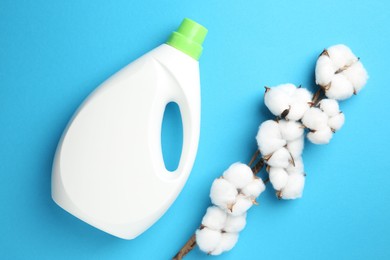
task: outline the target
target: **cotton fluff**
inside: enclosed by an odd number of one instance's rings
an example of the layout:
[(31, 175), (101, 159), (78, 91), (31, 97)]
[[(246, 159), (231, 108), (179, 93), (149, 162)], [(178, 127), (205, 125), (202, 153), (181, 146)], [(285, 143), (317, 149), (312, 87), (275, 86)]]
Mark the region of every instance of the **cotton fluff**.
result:
[(284, 147), (281, 148), (272, 154), (272, 155), (266, 162), (269, 166), (273, 167), (277, 167), (286, 168), (289, 164), (292, 158), (290, 152)]
[(305, 177), (303, 173), (298, 172), (294, 172), (290, 174), (289, 175), (288, 181), (286, 185), (281, 191), (281, 197), (284, 199), (296, 199), (301, 197), (303, 192), (305, 180)]
[(331, 117), (336, 115), (340, 113), (339, 105), (336, 99), (322, 99), (319, 103), (319, 105), (320, 109), (328, 115), (328, 117)]
[(352, 84), (356, 93), (360, 92), (360, 90), (364, 87), (367, 82), (368, 78), (368, 74), (363, 65), (360, 61), (353, 63), (348, 69), (347, 69), (342, 72), (342, 73)]
[(332, 46), (327, 49), (327, 52), (329, 56), (332, 61), (334, 67), (336, 71), (337, 70), (346, 66), (348, 66), (357, 61), (358, 59), (353, 53), (350, 49), (350, 48), (345, 45), (341, 44), (337, 44)]
[(345, 121), (345, 117), (344, 114), (340, 112), (340, 113), (336, 115), (329, 118), (328, 121), (328, 125), (332, 130), (337, 131), (342, 127)]
[(329, 57), (330, 56), (325, 55), (321, 55), (318, 59), (316, 65), (315, 71), (316, 83), (317, 84), (321, 86), (325, 86), (329, 85), (334, 75), (336, 70), (335, 70), (332, 62)]
[(302, 123), (308, 128), (312, 130), (318, 130), (327, 127), (328, 115), (321, 110), (321, 109), (314, 107), (313, 107), (308, 110), (307, 110), (302, 119)]
[(315, 72), (316, 78), (316, 83), (325, 89), (325, 94), (327, 97), (339, 100), (344, 100), (359, 92), (363, 88), (367, 81), (368, 75), (363, 65), (347, 46), (339, 44), (331, 47), (324, 51), (317, 60)]
[(232, 207), (230, 211), (228, 211), (231, 215), (236, 216), (242, 215), (243, 214), (252, 207), (253, 203), (252, 199), (248, 197), (241, 194), (240, 193), (237, 197), (235, 204)]
[(264, 100), (265, 104), (272, 114), (276, 116), (284, 116), (290, 120), (299, 120), (310, 106), (309, 103), (312, 98), (312, 94), (306, 89), (302, 88), (298, 88), (294, 85), (289, 83), (288, 84), (284, 84), (270, 88), (267, 88), (266, 92), (264, 96)]
[(288, 174), (285, 169), (276, 167), (271, 167), (269, 171), (269, 178), (272, 185), (275, 190), (279, 190), (283, 189), (286, 185), (288, 181), (289, 177)]
[(220, 230), (224, 228), (226, 220), (227, 220), (227, 213), (218, 207), (214, 206), (209, 206), (211, 207), (208, 207), (207, 211), (202, 220), (202, 225), (215, 230)]
[(335, 74), (331, 82), (329, 87), (326, 91), (325, 93), (328, 98), (331, 98), (339, 100), (344, 100), (350, 98), (354, 93), (354, 89), (352, 83), (342, 74)]
[(246, 213), (237, 216), (229, 215), (228, 214), (223, 231), (232, 233), (236, 233), (241, 231), (245, 228), (246, 224)]
[(279, 127), (282, 138), (287, 141), (292, 141), (302, 136), (304, 132), (304, 127), (299, 122), (293, 121), (281, 120), (277, 123), (279, 123)]
[(300, 120), (303, 116), (306, 111), (310, 108), (310, 103), (312, 100), (312, 93), (305, 88), (296, 88), (296, 90), (292, 97), (292, 100), (288, 114), (286, 115), (286, 119), (293, 120)]
[(234, 247), (238, 240), (238, 234), (236, 233), (222, 233), (220, 242), (214, 250), (209, 253), (212, 255), (219, 255), (224, 252), (231, 250)]
[(258, 146), (260, 151), (264, 156), (272, 154), (272, 153), (286, 145), (286, 140), (282, 139), (281, 132), (280, 134), (279, 124), (275, 121), (271, 120), (267, 120), (260, 125), (256, 138)]
[(307, 134), (307, 139), (308, 137), (309, 141), (315, 144), (328, 144), (330, 141), (333, 135), (333, 134), (332, 130), (328, 127), (326, 127), (324, 128), (319, 130), (315, 130)]
[[(209, 207), (205, 215), (202, 220), (202, 227), (196, 231), (196, 242), (198, 243), (200, 250), (212, 255), (218, 255), (233, 248), (237, 241), (239, 232), (244, 229), (246, 222), (246, 213), (252, 206), (255, 200), (265, 189), (264, 182), (259, 178), (254, 176), (250, 167), (241, 163), (233, 163), (223, 174), (223, 176), (215, 180), (212, 185), (210, 193), (211, 200), (214, 205)], [(279, 128), (277, 124), (277, 129), (279, 132)]]
[(265, 186), (263, 181), (259, 178), (254, 178), (252, 181), (241, 190), (241, 193), (248, 197), (250, 197), (252, 200), (256, 198), (265, 190)]
[(271, 112), (273, 114), (277, 116), (280, 116), (285, 110), (289, 109), (289, 107), (291, 103), (291, 96), (294, 91), (296, 87), (292, 84), (283, 84), (276, 87), (268, 88), (267, 89), (264, 95), (264, 102), (267, 107)]
[(236, 202), (236, 199), (238, 192), (235, 186), (228, 181), (222, 178), (218, 178), (213, 182), (210, 193), (210, 197), (213, 204), (218, 206), (222, 208), (223, 209), (227, 209)]
[(295, 172), (299, 171), (297, 172), (304, 172), (304, 166), (302, 157), (296, 157), (298, 158), (294, 158), (294, 164), (290, 164), (286, 169), (287, 173)]
[(253, 179), (253, 173), (251, 169), (248, 165), (241, 163), (233, 163), (223, 174), (223, 178), (228, 181), (232, 184), (238, 189), (241, 189), (248, 185)]
[(221, 241), (222, 236), (222, 232), (205, 227), (197, 230), (195, 234), (196, 234), (196, 242), (200, 249), (201, 250), (205, 252), (210, 253), (217, 248)]
[(291, 141), (287, 143), (287, 148), (290, 153), (294, 159), (300, 157), (303, 151), (304, 147), (304, 137), (303, 135), (298, 138), (298, 139)]

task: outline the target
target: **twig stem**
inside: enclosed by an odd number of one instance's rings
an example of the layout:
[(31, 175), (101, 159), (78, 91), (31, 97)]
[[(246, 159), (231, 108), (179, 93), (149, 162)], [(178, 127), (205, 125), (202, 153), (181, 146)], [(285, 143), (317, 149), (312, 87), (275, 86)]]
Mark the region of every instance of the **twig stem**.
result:
[(318, 105), (317, 104), (323, 95), (324, 93), (322, 86), (321, 88), (320, 86), (313, 96), (312, 101), (314, 105)]
[(250, 166), (254, 163), (258, 156), (259, 156), (260, 152), (261, 151), (257, 150), (256, 151), (253, 155), (249, 163), (248, 162), (248, 166)]
[(188, 254), (191, 250), (195, 248), (196, 244), (196, 236), (194, 233), (189, 240), (186, 243), (180, 250), (173, 258), (173, 260), (179, 260), (183, 259), (184, 256)]

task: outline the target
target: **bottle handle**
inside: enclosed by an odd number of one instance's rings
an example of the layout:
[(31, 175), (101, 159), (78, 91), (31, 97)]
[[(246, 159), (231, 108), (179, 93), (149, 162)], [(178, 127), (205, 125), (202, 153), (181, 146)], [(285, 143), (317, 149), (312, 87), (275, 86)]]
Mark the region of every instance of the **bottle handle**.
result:
[[(154, 138), (150, 140), (156, 140), (157, 145), (151, 144), (156, 147), (155, 151), (157, 151), (154, 158), (157, 158), (156, 163), (156, 174), (164, 180), (173, 180), (187, 176), (188, 176), (192, 168), (197, 152), (200, 127), (200, 107), (198, 108), (195, 104), (190, 102), (188, 95), (185, 94), (180, 86), (177, 82), (171, 82), (174, 84), (164, 84), (165, 87), (160, 86), (159, 97), (155, 109), (154, 117), (152, 115), (152, 121), (156, 122), (154, 134)], [(181, 155), (177, 169), (173, 171), (168, 171), (165, 166), (162, 149), (161, 140), (162, 124), (166, 105), (171, 102), (175, 102), (179, 108), (182, 121), (183, 131), (183, 138)]]

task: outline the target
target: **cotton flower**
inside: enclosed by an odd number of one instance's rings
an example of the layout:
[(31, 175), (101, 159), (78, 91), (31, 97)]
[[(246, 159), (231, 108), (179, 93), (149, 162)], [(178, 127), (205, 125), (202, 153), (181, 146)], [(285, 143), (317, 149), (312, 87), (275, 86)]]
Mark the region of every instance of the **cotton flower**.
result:
[(323, 99), (318, 103), (319, 108), (315, 107), (310, 108), (305, 114), (302, 121), (305, 126), (311, 130), (307, 135), (307, 137), (312, 143), (317, 144), (325, 144), (329, 143), (332, 137), (334, 132), (340, 129), (344, 123), (345, 117), (343, 113), (339, 110), (339, 106), (337, 100), (333, 99)]
[(259, 196), (265, 189), (265, 186), (263, 181), (259, 178), (255, 178), (241, 190), (241, 193), (246, 196), (251, 198), (253, 200)]
[(308, 140), (315, 144), (328, 144), (330, 141), (333, 135), (333, 134), (332, 130), (328, 127), (326, 127), (324, 128), (319, 130), (315, 130), (307, 134), (307, 138), (310, 139)]
[(334, 131), (336, 131), (340, 129), (343, 125), (345, 121), (345, 117), (343, 113), (342, 114), (341, 112), (336, 115), (329, 118), (328, 121), (328, 126)]
[(233, 233), (237, 233), (241, 231), (245, 228), (246, 222), (246, 213), (241, 214), (243, 215), (234, 216), (232, 215), (228, 215), (224, 226), (223, 231)]
[(368, 75), (361, 62), (352, 52), (347, 46), (339, 44), (331, 47), (324, 51), (317, 60), (315, 72), (316, 78), (316, 83), (325, 89), (325, 93), (327, 97), (339, 100), (344, 100), (359, 92), (363, 88), (367, 81)]
[(248, 185), (253, 179), (253, 173), (251, 169), (248, 165), (241, 163), (233, 163), (223, 174), (223, 178), (228, 181), (232, 184), (238, 189), (241, 189)]
[(269, 155), (286, 145), (287, 141), (283, 139), (281, 134), (280, 131), (279, 124), (275, 121), (271, 120), (267, 120), (260, 125), (256, 138), (257, 142), (260, 152), (264, 155)]
[(228, 213), (234, 216), (242, 215), (243, 214), (252, 207), (253, 203), (252, 199), (248, 197), (241, 194), (240, 193), (237, 197), (235, 204), (232, 207), (230, 211), (228, 211)]
[(327, 52), (332, 61), (334, 68), (338, 69), (347, 66), (351, 64), (357, 60), (357, 58), (347, 46), (342, 44), (337, 44), (339, 45), (334, 45), (327, 49)]
[(286, 168), (289, 164), (292, 158), (290, 152), (285, 148), (283, 147), (281, 148), (272, 154), (272, 155), (266, 162), (269, 166), (274, 167), (279, 167)]
[(300, 157), (302, 154), (304, 147), (304, 137), (303, 135), (298, 138), (298, 139), (291, 141), (290, 140), (287, 144), (287, 148), (290, 153), (294, 159)]
[(354, 89), (352, 83), (342, 74), (335, 74), (333, 77), (329, 87), (326, 91), (325, 93), (327, 97), (339, 100), (344, 100), (349, 98), (353, 95), (354, 91)]
[(238, 240), (238, 234), (236, 233), (222, 233), (220, 241), (216, 248), (212, 251), (209, 253), (212, 255), (219, 255), (224, 252), (231, 250), (234, 247)]
[(223, 209), (227, 209), (233, 205), (236, 201), (236, 199), (238, 192), (235, 186), (228, 181), (222, 178), (218, 178), (213, 182), (210, 193), (210, 197), (213, 204), (218, 206), (222, 208)]
[(300, 120), (303, 116), (306, 111), (310, 108), (310, 103), (312, 99), (312, 93), (306, 89), (304, 88), (297, 88), (293, 96), (292, 97), (292, 101), (288, 114), (286, 115), (286, 119), (293, 120)]
[(314, 107), (313, 107), (308, 110), (307, 110), (302, 119), (302, 123), (308, 128), (312, 130), (319, 130), (324, 128), (327, 127), (328, 118), (327, 114), (322, 111), (321, 109)]
[(325, 98), (327, 99), (322, 99), (319, 103), (319, 108), (329, 116), (327, 117), (331, 117), (336, 115), (340, 113), (339, 105), (336, 99), (331, 99)]
[(344, 114), (340, 111), (339, 106), (337, 100), (331, 99), (322, 99), (319, 103), (319, 105), (320, 109), (328, 115), (328, 125), (331, 129), (334, 132), (340, 129), (344, 123), (345, 119), (345, 118)]
[(305, 177), (303, 173), (298, 172), (294, 172), (289, 174), (288, 182), (287, 182), (286, 186), (282, 189), (280, 194), (281, 198), (286, 199), (296, 199), (301, 197), (303, 192), (305, 181)]
[(287, 141), (291, 141), (295, 140), (299, 138), (303, 135), (304, 131), (304, 128), (301, 123), (295, 121), (291, 121), (281, 120), (277, 123), (279, 123), (279, 127), (282, 138)]
[(315, 75), (316, 79), (316, 84), (320, 85), (325, 87), (325, 86), (329, 85), (336, 71), (332, 62), (329, 56), (327, 55), (320, 55), (316, 63)]
[(268, 108), (275, 116), (284, 117), (290, 120), (299, 120), (310, 106), (309, 104), (312, 98), (312, 94), (306, 89), (302, 88), (298, 88), (294, 85), (289, 83), (270, 88), (266, 88), (266, 92), (264, 96), (264, 100), (265, 104)]
[(297, 157), (295, 158), (294, 159), (294, 164), (290, 164), (285, 170), (289, 173), (298, 171), (299, 172), (304, 172), (304, 166), (302, 157)]
[(227, 220), (227, 213), (223, 210), (218, 207), (214, 206), (210, 206), (207, 210), (207, 211), (202, 220), (202, 225), (215, 230), (220, 230), (224, 228), (226, 220)]
[(272, 185), (275, 190), (279, 190), (283, 189), (286, 185), (288, 181), (289, 177), (288, 174), (284, 168), (272, 167), (271, 167), (269, 171), (269, 178)]
[(365, 85), (367, 81), (368, 77), (367, 72), (364, 67), (362, 63), (360, 61), (354, 63), (347, 69), (342, 72), (342, 73), (352, 84), (356, 93), (358, 93)]
[(196, 231), (196, 242), (200, 249), (201, 250), (205, 252), (210, 253), (217, 248), (217, 247), (220, 243), (222, 238), (222, 232), (205, 227)]
[(276, 116), (280, 116), (284, 111), (289, 109), (291, 102), (292, 101), (291, 96), (294, 92), (296, 87), (292, 84), (284, 84), (276, 87), (271, 88), (267, 88), (265, 93), (264, 96), (264, 102), (267, 107), (271, 112), (273, 114)]
[(237, 241), (239, 232), (246, 226), (246, 212), (251, 208), (254, 203), (256, 198), (265, 190), (264, 182), (259, 178), (254, 176), (250, 167), (241, 163), (233, 163), (223, 174), (223, 176), (215, 180), (212, 185), (210, 193), (211, 200), (214, 205), (208, 208), (202, 220), (202, 227), (196, 231), (196, 241), (199, 246), (200, 250), (212, 255), (218, 255), (233, 248)]

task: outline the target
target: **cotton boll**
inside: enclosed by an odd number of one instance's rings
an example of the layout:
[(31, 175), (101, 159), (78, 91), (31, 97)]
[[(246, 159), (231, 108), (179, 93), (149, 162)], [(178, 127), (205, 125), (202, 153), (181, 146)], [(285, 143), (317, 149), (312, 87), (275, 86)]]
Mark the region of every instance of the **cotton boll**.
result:
[(363, 65), (360, 61), (358, 61), (353, 64), (347, 69), (342, 72), (342, 73), (352, 84), (355, 91), (355, 93), (357, 93), (365, 86), (368, 79), (368, 75)]
[(345, 121), (345, 117), (343, 113), (338, 113), (338, 114), (334, 116), (329, 118), (328, 121), (328, 126), (332, 129), (336, 131), (340, 129), (343, 125)]
[(301, 156), (302, 153), (304, 148), (304, 137), (302, 134), (302, 136), (295, 140), (291, 141), (287, 143), (287, 148), (290, 153), (294, 159)]
[(340, 112), (339, 107), (338, 101), (334, 99), (323, 99), (319, 102), (319, 106), (322, 111), (323, 111), (330, 117), (337, 115)]
[(294, 84), (289, 83), (283, 84), (282, 84), (275, 87), (273, 87), (282, 91), (286, 94), (291, 97), (295, 92), (297, 88)]
[(236, 233), (223, 233), (222, 236), (220, 244), (223, 250), (224, 251), (228, 251), (232, 249), (234, 247), (238, 240), (238, 236), (240, 236)]
[(297, 173), (290, 174), (288, 180), (287, 185), (282, 189), (281, 194), (282, 198), (285, 199), (296, 199), (301, 197), (304, 187), (305, 181), (305, 177), (303, 173), (299, 173), (295, 172)]
[(284, 110), (288, 109), (292, 98), (281, 89), (277, 87), (273, 87), (275, 88), (270, 88), (264, 95), (264, 100), (265, 104), (270, 111), (270, 112), (276, 116), (278, 116), (282, 114)]
[(316, 83), (317, 84), (321, 86), (327, 86), (331, 81), (333, 77), (336, 70), (335, 70), (332, 62), (329, 57), (325, 55), (321, 55), (318, 59), (316, 63), (315, 73)]
[(314, 130), (318, 130), (327, 127), (328, 116), (320, 109), (315, 107), (312, 107), (305, 113), (302, 119), (302, 123), (308, 128)]
[(354, 91), (354, 89), (352, 83), (341, 73), (337, 74), (336, 73), (332, 80), (330, 87), (325, 91), (325, 95), (329, 98), (339, 100), (344, 100), (349, 98), (353, 95)]
[(259, 132), (260, 132), (267, 138), (274, 138), (281, 139), (282, 137), (279, 128), (279, 123), (273, 120), (266, 120), (260, 125)]
[(308, 137), (309, 141), (315, 144), (328, 144), (330, 141), (333, 135), (333, 133), (330, 128), (331, 127), (326, 127), (320, 130), (316, 130), (315, 132), (309, 132), (307, 135), (307, 139)]
[(210, 206), (207, 210), (207, 211), (202, 220), (202, 225), (215, 230), (221, 230), (224, 228), (227, 218), (227, 213), (218, 207), (214, 206)]
[(267, 120), (260, 125), (259, 130), (256, 137), (257, 143), (260, 151), (263, 155), (267, 155), (271, 154), (275, 151), (286, 145), (286, 141), (282, 139), (278, 123), (272, 120)]
[(289, 112), (286, 117), (287, 119), (295, 121), (300, 120), (303, 116), (306, 111), (310, 108), (309, 101), (310, 103), (312, 99), (312, 95), (307, 89), (303, 88), (298, 88), (293, 96), (292, 101)]
[(212, 255), (216, 256), (221, 254), (225, 251), (223, 251), (221, 245), (220, 247), (221, 242), (213, 251), (207, 253), (210, 255)]
[(218, 245), (219, 245), (221, 241), (222, 235), (220, 231), (213, 230), (209, 228), (205, 227), (197, 230), (195, 234), (196, 234), (196, 242), (200, 249), (204, 252), (209, 253), (216, 249)]
[(236, 202), (236, 198), (238, 194), (238, 192), (234, 185), (232, 184), (228, 181), (224, 179), (220, 178), (219, 178), (215, 180), (214, 179), (210, 192), (210, 197), (213, 204), (218, 206), (224, 209), (226, 209), (231, 205), (232, 205)]
[(303, 162), (302, 157), (296, 157), (298, 158), (294, 158), (294, 164), (295, 165), (291, 164), (285, 169), (288, 174), (290, 174), (296, 172), (304, 172), (304, 166)]
[(279, 122), (279, 127), (282, 138), (287, 141), (291, 141), (296, 139), (303, 135), (304, 131), (302, 124), (299, 123), (295, 121), (291, 121), (281, 120)]
[(290, 107), (289, 113), (287, 114), (286, 119), (294, 121), (297, 121), (301, 119), (306, 111), (310, 108), (310, 105), (306, 102), (307, 103), (297, 102), (293, 102)]
[(358, 59), (347, 46), (339, 44), (328, 48), (326, 53), (320, 56), (317, 61), (316, 70), (316, 83), (325, 88), (326, 88), (325, 95), (330, 98), (340, 100), (346, 99), (359, 92), (366, 83), (368, 78), (367, 72), (360, 61)]
[(332, 46), (326, 50), (334, 66), (335, 70), (337, 70), (346, 66), (350, 65), (357, 60), (357, 58), (347, 46), (342, 44)]
[(232, 184), (238, 189), (241, 189), (247, 185), (254, 179), (252, 170), (251, 169), (248, 165), (241, 163), (233, 163), (223, 174), (223, 178), (228, 181)]
[(241, 193), (248, 197), (252, 198), (253, 199), (257, 198), (265, 189), (265, 186), (263, 181), (259, 178), (255, 178), (247, 185), (241, 190)]
[(244, 214), (253, 204), (253, 202), (251, 198), (245, 196), (240, 194), (241, 195), (238, 195), (235, 203), (231, 209), (231, 210), (227, 212), (234, 216), (236, 216)]
[(294, 94), (293, 95), (293, 101), (295, 102), (299, 102), (306, 103), (311, 101), (313, 96), (313, 95), (310, 91), (305, 88), (297, 88)]
[(238, 236), (240, 236), (236, 233), (223, 233), (221, 237), (221, 240), (219, 244), (216, 248), (216, 249), (211, 252), (210, 254), (213, 255), (219, 255), (222, 253), (230, 250), (234, 247), (238, 240)]
[(287, 172), (283, 168), (271, 167), (269, 171), (269, 175), (270, 181), (273, 186), (273, 187), (275, 190), (279, 190), (283, 189), (286, 185), (289, 177)]
[(227, 220), (226, 218), (225, 226), (223, 229), (223, 231), (231, 233), (236, 233), (241, 231), (245, 228), (246, 222), (246, 213), (244, 213), (244, 214), (236, 216), (228, 215)]
[(284, 148), (281, 148), (272, 154), (272, 156), (266, 162), (269, 166), (273, 167), (277, 167), (286, 168), (289, 164), (291, 159), (291, 155), (287, 149), (283, 147)]

